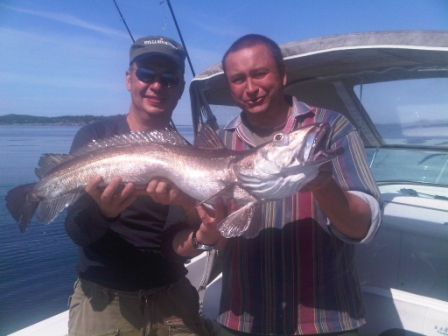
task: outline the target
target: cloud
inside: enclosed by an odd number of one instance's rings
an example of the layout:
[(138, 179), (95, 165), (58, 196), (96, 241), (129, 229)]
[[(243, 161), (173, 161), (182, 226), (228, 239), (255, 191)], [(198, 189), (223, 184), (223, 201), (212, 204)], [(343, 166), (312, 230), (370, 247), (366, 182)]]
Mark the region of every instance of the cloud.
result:
[(27, 72), (37, 72), (41, 70), (42, 74), (59, 71), (65, 73), (72, 72), (80, 74), (86, 74), (90, 71), (106, 71), (111, 72), (111, 69), (117, 69), (121, 74), (126, 69), (128, 57), (128, 43), (122, 40), (115, 42), (116, 38), (101, 38), (97, 35), (80, 36), (79, 34), (64, 34), (54, 30), (49, 30), (38, 32), (31, 30), (20, 30), (0, 27), (0, 48), (2, 55), (2, 62), (0, 62), (0, 70), (15, 69)]
[(77, 27), (82, 28), (100, 33), (109, 36), (115, 36), (122, 37), (127, 39), (130, 37), (121, 31), (93, 24), (86, 21), (80, 19), (72, 15), (63, 13), (59, 13), (44, 11), (38, 11), (22, 8), (9, 6), (0, 4), (1, 7), (14, 11), (31, 15), (46, 18), (58, 22)]

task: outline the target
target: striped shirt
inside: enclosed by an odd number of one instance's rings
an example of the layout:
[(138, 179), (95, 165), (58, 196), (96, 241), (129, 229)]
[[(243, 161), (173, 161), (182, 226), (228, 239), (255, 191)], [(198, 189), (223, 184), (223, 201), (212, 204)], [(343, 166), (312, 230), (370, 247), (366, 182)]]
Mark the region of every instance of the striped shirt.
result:
[[(239, 237), (230, 239), (223, 255), (223, 286), (218, 322), (231, 329), (252, 333), (277, 335), (286, 334), (313, 334), (356, 329), (365, 323), (362, 299), (354, 263), (354, 246), (349, 238), (346, 239), (327, 222), (327, 218), (313, 197), (312, 192), (296, 194), (285, 199), (267, 203), (262, 206), (263, 229), (257, 237), (250, 239)], [(380, 199), (379, 191), (366, 163), (363, 144), (353, 125), (342, 115), (333, 111), (311, 107), (293, 98), (293, 109), (284, 127), (283, 132), (290, 132), (306, 124), (318, 122), (327, 122), (333, 127), (328, 142), (330, 148), (343, 147), (346, 152), (333, 161), (334, 177), (343, 188), (366, 194), (375, 201)], [(227, 147), (236, 150), (245, 150), (255, 146), (254, 139), (250, 131), (244, 124), (240, 115), (219, 131), (220, 135)], [(370, 240), (377, 230), (377, 225), (364, 240)]]

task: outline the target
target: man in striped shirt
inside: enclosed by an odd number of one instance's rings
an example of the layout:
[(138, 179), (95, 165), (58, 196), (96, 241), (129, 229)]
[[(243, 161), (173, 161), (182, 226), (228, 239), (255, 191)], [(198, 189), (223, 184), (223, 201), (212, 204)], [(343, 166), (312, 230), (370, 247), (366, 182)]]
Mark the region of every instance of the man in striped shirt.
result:
[(235, 42), (224, 55), (222, 64), (235, 102), (243, 112), (219, 131), (227, 147), (236, 150), (245, 150), (271, 140), (277, 131), (290, 132), (306, 124), (317, 122), (328, 122), (333, 130), (328, 144), (330, 148), (343, 147), (346, 152), (330, 163), (323, 166), (317, 178), (292, 197), (264, 205), (262, 210), (263, 230), (253, 240), (241, 237), (229, 239), (224, 250), (223, 263), (223, 283), (219, 321), (224, 326), (222, 335), (266, 334), (275, 335), (320, 334), (357, 335), (356, 329), (365, 323), (362, 299), (354, 264), (354, 243), (364, 243), (370, 241), (376, 233), (381, 219), (380, 194), (366, 162), (363, 144), (353, 125), (342, 115), (336, 112), (309, 106), (284, 93), (286, 78), (285, 65), (278, 45), (266, 37), (258, 35), (246, 35)]
[[(344, 147), (344, 154), (321, 167), (318, 176), (294, 196), (262, 205), (262, 225), (264, 229), (254, 238), (235, 237), (219, 242), (218, 246), (223, 246), (223, 283), (219, 317), (217, 321), (222, 325), (221, 335), (301, 335), (305, 334), (346, 335), (357, 335), (357, 329), (365, 323), (361, 293), (354, 264), (354, 244), (368, 242), (374, 237), (381, 220), (380, 194), (365, 159), (365, 154), (362, 142), (354, 127), (343, 115), (336, 112), (310, 106), (284, 94), (286, 71), (280, 49), (276, 43), (262, 35), (246, 35), (235, 42), (224, 55), (222, 63), (233, 99), (242, 110), (241, 114), (220, 130), (220, 135), (227, 147), (236, 150), (246, 150), (272, 140), (273, 135), (280, 131), (288, 133), (310, 123), (325, 122), (331, 124), (332, 130), (327, 146), (331, 148)], [(203, 217), (203, 223), (197, 233), (198, 239), (203, 244), (215, 243), (217, 235), (210, 227), (210, 222)], [(186, 255), (191, 252), (191, 245), (183, 244), (184, 252), (175, 246), (175, 252)], [(216, 221), (224, 213), (218, 203)]]

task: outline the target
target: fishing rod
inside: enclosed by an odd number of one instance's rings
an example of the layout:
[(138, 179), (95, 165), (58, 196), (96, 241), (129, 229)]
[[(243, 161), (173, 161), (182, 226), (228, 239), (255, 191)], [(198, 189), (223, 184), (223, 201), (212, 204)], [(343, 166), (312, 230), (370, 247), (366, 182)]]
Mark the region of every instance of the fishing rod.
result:
[(134, 44), (135, 41), (131, 33), (129, 28), (128, 27), (124, 18), (115, 0), (113, 0), (116, 7), (119, 13), (121, 20), (124, 24), (131, 38)]
[[(167, 3), (169, 8), (174, 22), (178, 33), (182, 44), (186, 52), (187, 59), (192, 73), (194, 78), (196, 76), (189, 55), (179, 27), (175, 16), (171, 5), (170, 0), (165, 0)], [(163, 3), (165, 1), (163, 1), (159, 3)]]
[[(173, 19), (182, 44), (185, 50), (188, 62), (190, 66), (191, 71), (194, 77), (196, 76), (192, 64), (191, 60), (184, 41), (178, 24), (172, 7), (170, 1), (171, 0), (165, 0), (160, 2), (160, 5), (161, 4), (166, 1), (170, 10)], [(206, 117), (206, 123), (211, 126), (215, 131), (219, 128), (216, 117), (213, 114), (210, 108), (205, 107), (209, 105), (205, 104), (203, 109), (202, 112)], [(201, 113), (197, 116), (198, 120), (198, 124), (201, 124), (203, 122)], [(202, 100), (202, 97), (199, 97), (200, 100)]]

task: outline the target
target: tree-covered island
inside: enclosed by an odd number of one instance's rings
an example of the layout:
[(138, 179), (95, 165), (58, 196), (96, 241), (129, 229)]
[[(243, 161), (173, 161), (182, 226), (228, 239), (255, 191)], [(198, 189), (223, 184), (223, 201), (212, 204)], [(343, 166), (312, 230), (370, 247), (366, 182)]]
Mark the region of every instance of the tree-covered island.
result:
[(7, 115), (0, 116), (0, 125), (46, 125), (65, 126), (63, 125), (72, 126), (80, 126), (88, 124), (111, 116), (98, 116), (89, 115), (79, 116), (65, 116), (51, 117), (35, 116), (27, 115), (9, 114)]

